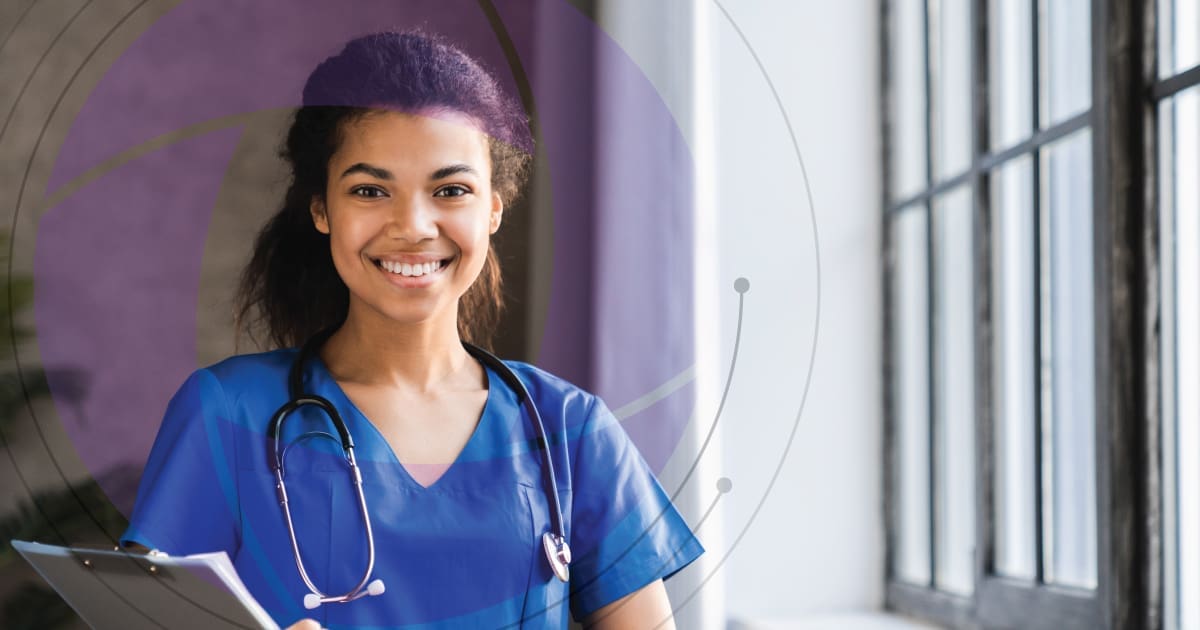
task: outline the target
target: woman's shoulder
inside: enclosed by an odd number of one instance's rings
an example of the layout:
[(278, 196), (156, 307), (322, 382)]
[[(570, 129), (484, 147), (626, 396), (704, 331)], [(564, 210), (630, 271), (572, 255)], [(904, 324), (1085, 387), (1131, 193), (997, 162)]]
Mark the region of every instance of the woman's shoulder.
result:
[(527, 388), (535, 387), (565, 392), (569, 392), (592, 396), (590, 392), (563, 377), (553, 373), (545, 369), (524, 361), (504, 359), (503, 363), (509, 367), (525, 383)]
[(284, 384), (297, 352), (293, 347), (262, 352), (233, 355), (196, 371), (211, 375), (227, 394), (250, 388), (259, 388), (268, 383)]
[(526, 362), (507, 359), (503, 361), (522, 382), (539, 408), (562, 408), (564, 416), (577, 418), (589, 416), (599, 406), (603, 409), (603, 404), (598, 396), (565, 378), (547, 370)]

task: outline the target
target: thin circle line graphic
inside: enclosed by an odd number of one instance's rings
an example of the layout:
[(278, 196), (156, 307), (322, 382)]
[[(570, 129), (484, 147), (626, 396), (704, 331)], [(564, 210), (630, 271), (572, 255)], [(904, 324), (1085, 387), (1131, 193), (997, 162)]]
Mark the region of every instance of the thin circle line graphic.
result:
[[(554, 183), (551, 177), (538, 177), (539, 172), (550, 172), (550, 161), (543, 142), (542, 127), (532, 86), (519, 53), (494, 3), (490, 0), (477, 0), (477, 4), (484, 15), (504, 55), (517, 88), (522, 107), (529, 117), (528, 123), (533, 144), (532, 161), (528, 175), (526, 195), (532, 203), (541, 192), (550, 211), (531, 215), (529, 226), (531, 234), (537, 235), (540, 221), (545, 223), (540, 228), (552, 236), (554, 232)], [(539, 293), (530, 297), (527, 324), (545, 324), (545, 317), (540, 311), (549, 308), (549, 295)], [(548, 286), (552, 283), (553, 274), (552, 265), (535, 265), (527, 280), (534, 287), (541, 280)], [(543, 340), (536, 332), (525, 339), (525, 348), (531, 357), (539, 355)], [(551, 239), (549, 258), (553, 260), (553, 243)]]
[(535, 142), (535, 147), (541, 145), (535, 141), (540, 138), (540, 125), (538, 119), (536, 103), (533, 93), (532, 86), (515, 45), (501, 17), (492, 0), (477, 0), (478, 6), (485, 16), (499, 44), (505, 55), (506, 60), (513, 75), (523, 107), (530, 117), (529, 124), (531, 128), (531, 134)]
[[(589, 586), (606, 573), (614, 569), (619, 562), (638, 545), (662, 519), (672, 507), (675, 497), (679, 494), (698, 464), (699, 459), (709, 444), (724, 404), (724, 400), (728, 393), (736, 363), (737, 349), (740, 345), (745, 292), (739, 290), (739, 318), (736, 330), (734, 354), (727, 377), (727, 382), (721, 406), (717, 411), (704, 444), (693, 461), (692, 467), (671, 496), (670, 500), (646, 526), (638, 536), (634, 539), (604, 567), (598, 571), (593, 579), (568, 590), (567, 596), (549, 604), (541, 610), (536, 612), (534, 616), (541, 614), (569, 599), (571, 592), (577, 592)], [(701, 523), (715, 506), (715, 501), (701, 518)], [(510, 624), (502, 628), (511, 628), (514, 624)], [(523, 617), (524, 620), (532, 617)], [(673, 611), (678, 607), (673, 607)]]
[[(479, 0), (479, 5), (487, 16), (510, 64), (510, 68), (521, 87), (523, 101), (527, 97), (528, 107), (534, 106), (527, 74), (516, 53), (510, 37), (491, 0)], [(736, 363), (736, 356), (740, 341), (744, 293), (739, 298), (739, 316), (735, 346), (735, 352), (731, 362), (721, 403), (715, 415), (704, 442), (688, 471), (670, 497), (672, 503), (678, 497), (698, 466), (699, 461), (709, 446), (719, 418), (728, 396)], [(647, 529), (634, 541), (606, 568), (600, 574), (610, 569), (636, 545), (648, 533)], [(562, 599), (534, 614), (540, 615), (554, 606), (561, 605)], [(660, 520), (665, 513), (665, 509), (651, 522), (651, 527)], [(661, 389), (662, 385), (655, 389)]]
[(719, 404), (704, 440), (694, 460), (670, 498), (673, 503), (697, 469), (700, 460), (710, 445), (721, 415), (726, 404), (731, 387), (740, 347), (743, 323), (745, 292), (739, 292), (738, 317), (736, 328), (734, 345), (725, 384)]
[(4, 123), (0, 128), (0, 140), (1, 142), (11, 122), (13, 116), (30, 84), (45, 60), (54, 49), (58, 42), (79, 16), (90, 4), (92, 0), (87, 0), (71, 17), (55, 36), (27, 76), (6, 116)]
[[(734, 350), (721, 403), (716, 412), (707, 436), (691, 466), (679, 485), (670, 497), (670, 501), (634, 540), (604, 568), (597, 573), (597, 578), (604, 573), (613, 569), (650, 531), (666, 514), (698, 466), (699, 460), (709, 446), (717, 424), (728, 396), (736, 366), (737, 354), (740, 347), (745, 295), (743, 291), (739, 291), (739, 316), (736, 330)], [(703, 586), (703, 582), (690, 594), (693, 595)], [(585, 588), (593, 582), (589, 582), (580, 587)], [(673, 612), (683, 605), (672, 607)], [(685, 601), (691, 600), (691, 595)]]
[(90, 574), (108, 590), (119, 600), (156, 627), (165, 629), (165, 626), (159, 623), (114, 589), (103, 579), (94, 572)]
[(14, 22), (13, 26), (0, 42), (0, 50), (2, 50), (14, 33), (19, 29), (20, 25), (31, 11), (32, 9), (40, 0), (33, 0), (22, 12), (18, 19)]
[[(686, 544), (676, 549), (663, 563), (658, 566), (657, 572), (661, 572), (665, 570), (683, 550), (686, 546)], [(709, 506), (695, 529), (699, 529), (700, 525), (714, 510), (718, 501), (723, 493), (718, 493)], [(618, 605), (604, 617), (599, 618), (595, 621), (601, 620), (615, 613), (631, 603), (630, 599)]]
[[(32, 168), (32, 164), (50, 123), (70, 88), (84, 68), (97, 52), (121, 26), (150, 0), (142, 0), (112, 26), (81, 62), (60, 93), (49, 113), (30, 154), (15, 204), (9, 243), (10, 252), (15, 238), (15, 229), (25, 188)], [(75, 488), (63, 473), (42, 431), (26, 385), (16, 341), (15, 321), (10, 321), (9, 334), (13, 349), (13, 357), (22, 391), (22, 395), (38, 436), (53, 466), (83, 511), (102, 534), (111, 542), (115, 542), (82, 500)], [(34, 508), (48, 524), (59, 541), (68, 544), (62, 533), (42, 509), (28, 485), (10, 449), (7, 437), (0, 429), (0, 442), (13, 465), (14, 469)], [(26, 81), (9, 114), (10, 121), (36, 71), (59, 39), (88, 5), (90, 0), (68, 22), (51, 43), (49, 48), (41, 57)], [(241, 628), (236, 622), (204, 607), (180, 593), (161, 580), (157, 582), (193, 606), (235, 626)], [(8, 260), (6, 275), (9, 280), (7, 296), (10, 311), (13, 303), (12, 284), (12, 255)], [(122, 601), (128, 604), (141, 615), (145, 617), (145, 613), (121, 596), (104, 580), (97, 575), (98, 580)], [(0, 140), (8, 124), (7, 119), (4, 128), (0, 130)]]
[(181, 142), (207, 134), (232, 128), (241, 125), (247, 125), (266, 112), (279, 111), (293, 108), (271, 108), (249, 112), (232, 114), (195, 123), (161, 134), (111, 156), (80, 174), (70, 181), (59, 186), (49, 197), (33, 206), (32, 210), (37, 217), (57, 205), (87, 185), (106, 176), (111, 172), (145, 155)]
[[(518, 86), (523, 105), (530, 114), (530, 123), (535, 143), (535, 152), (542, 148), (540, 129), (534, 96), (527, 72), (508, 31), (492, 0), (477, 0), (504, 52), (512, 74)], [(680, 373), (659, 385), (646, 394), (622, 406), (620, 411), (625, 411), (637, 404), (644, 403), (646, 407), (659, 399), (647, 403), (646, 399), (667, 387), (671, 387), (670, 391), (663, 393), (660, 398), (665, 397), (694, 379), (694, 364)], [(710, 441), (721, 412), (718, 408), (703, 445), (697, 453), (692, 465), (671, 496), (672, 503), (686, 484), (696, 468)], [(725, 394), (728, 393), (736, 360), (736, 344), (735, 353), (726, 381)], [(741, 307), (739, 303), (738, 339), (740, 340), (741, 320)], [(687, 381), (677, 382), (684, 374), (688, 377)], [(623, 418), (614, 410), (614, 414), (619, 422)], [(722, 408), (726, 397), (722, 396)], [(641, 408), (637, 408), (631, 413), (636, 413)], [(551, 190), (551, 208), (553, 195)]]
[(694, 532), (699, 530), (703, 524), (709, 517), (715, 509), (717, 505), (724, 493), (719, 492), (713, 499), (708, 507), (697, 522), (693, 530)]
[[(92, 0), (88, 0), (68, 21), (56, 35), (36, 63), (20, 89), (0, 129), (0, 144), (13, 116), (33, 78), (58, 41)], [(20, 466), (9, 447), (9, 440), (0, 424), (0, 441), (19, 481), (36, 512), (46, 521), (59, 542), (66, 542), (65, 538), (42, 508), (21, 470)], [(20, 385), (24, 402), (31, 415), (34, 413), (17, 347), (16, 318), (9, 318), (9, 340), (13, 354), (13, 362), (17, 370), (17, 380)], [(13, 246), (15, 242), (15, 229), (19, 208), (19, 200), (14, 209), (12, 225), (9, 236), (6, 276), (6, 296), (9, 313), (15, 312), (12, 276)], [(75, 499), (88, 515), (95, 525), (99, 525), (98, 521), (90, 512), (76, 491), (68, 482), (68, 488)], [(36, 149), (30, 156), (26, 169), (26, 179), (36, 153)], [(50, 449), (38, 426), (39, 439), (49, 453)], [(66, 480), (56, 462), (55, 467), (60, 477)], [(34, 417), (35, 428), (38, 423)]]
[[(492, 0), (477, 0), (501, 46), (514, 79), (524, 108), (529, 113), (531, 132), (534, 139), (535, 160), (539, 159), (537, 153), (542, 149), (541, 134), (535, 99), (527, 73), (509, 33)], [(644, 395), (623, 405), (620, 410), (614, 410), (614, 415), (621, 420), (669, 395), (690, 382), (695, 366), (693, 364), (676, 375), (669, 378)], [(643, 406), (623, 414), (630, 408), (639, 403)], [(549, 207), (553, 207), (553, 195), (551, 190)], [(648, 399), (657, 392), (661, 392), (660, 397)], [(553, 181), (548, 181), (548, 187), (552, 188)], [(680, 382), (681, 377), (689, 379)], [(544, 158), (539, 160), (544, 163)]]
[[(739, 309), (738, 322), (736, 328), (734, 350), (731, 359), (721, 400), (701, 447), (698, 451), (689, 469), (670, 496), (671, 504), (678, 497), (695, 472), (701, 458), (704, 454), (711, 443), (719, 419), (727, 401), (729, 392), (731, 388), (733, 375), (735, 371), (737, 358), (740, 345), (744, 311), (744, 291), (738, 291), (739, 295)], [(501, 45), (505, 47), (506, 54), (508, 54), (511, 46), (511, 41), (499, 17), (495, 12), (495, 8), (491, 4), (490, 0), (479, 0), (480, 6), (488, 16), (490, 22), (496, 32), (497, 38), (501, 40)], [(659, 522), (666, 513), (667, 508), (664, 508), (641, 534), (627, 546), (625, 550), (620, 554), (606, 567), (597, 574), (597, 577), (610, 570), (615, 566), (617, 562), (631, 551), (638, 542), (648, 534), (650, 528)], [(516, 57), (514, 50), (509, 59), (510, 65), (510, 69), (513, 71), (521, 85), (528, 85), (528, 79), (523, 66)], [(567, 596), (549, 605), (532, 615), (537, 616), (546, 612), (551, 608), (560, 605), (569, 598), (569, 591)], [(707, 577), (692, 593), (684, 602), (690, 601), (694, 595), (708, 580)], [(798, 158), (799, 156), (799, 151), (789, 123), (788, 127)], [(809, 381), (811, 378), (811, 371), (813, 363), (815, 359), (815, 344), (814, 342), (813, 352), (810, 358), (810, 370)], [(778, 470), (782, 467), (782, 463), (786, 457), (786, 449), (783, 458), (781, 458), (780, 466), (776, 468), (776, 477), (778, 474)], [(673, 612), (683, 606), (672, 606)], [(818, 286), (818, 297), (817, 304), (819, 310), (819, 283)], [(807, 191), (807, 176), (805, 173), (804, 177)], [(810, 209), (811, 207), (811, 192), (809, 192)], [(806, 399), (808, 388), (806, 384), (805, 393)], [(514, 624), (510, 624), (502, 628), (512, 627)], [(523, 616), (522, 621), (531, 617)], [(801, 161), (802, 173), (803, 171), (803, 162)], [(584, 584), (581, 588), (585, 588), (588, 584)], [(655, 389), (661, 389), (665, 384)], [(776, 93), (776, 100), (778, 103), (778, 97)], [(818, 276), (819, 274), (819, 264), (818, 266)], [(630, 405), (627, 404), (623, 409)], [(710, 509), (715, 506), (715, 501), (714, 504)], [(707, 518), (707, 512), (704, 517)], [(756, 509), (755, 514), (759, 511)]]
[(619, 408), (612, 411), (618, 419), (623, 420), (636, 414), (664, 399), (694, 381), (695, 364), (692, 364), (647, 393), (626, 403)]
[[(505, 52), (510, 67), (531, 117), (531, 125), (537, 134), (535, 105), (527, 73), (517, 53), (511, 38), (491, 0), (479, 0), (479, 6), (486, 15), (501, 46)], [(726, 381), (725, 391), (722, 398), (721, 407), (717, 410), (703, 445), (686, 474), (670, 497), (672, 502), (680, 494), (694, 472), (711, 439), (729, 391), (736, 362), (736, 348), (740, 343), (742, 305), (744, 301), (744, 293), (739, 297), (739, 316), (735, 346), (735, 352)], [(606, 567), (597, 576), (613, 568), (617, 562), (633, 549), (639, 541), (648, 534), (648, 528)], [(569, 591), (567, 596), (537, 612), (533, 616), (541, 615), (552, 607), (560, 605), (569, 597)], [(652, 522), (650, 527), (659, 522), (666, 512), (664, 508)], [(655, 389), (660, 390), (672, 380), (678, 379), (678, 375)], [(532, 618), (523, 615), (522, 620)], [(621, 408), (628, 408), (629, 403)]]
[[(709, 573), (704, 577), (696, 588), (678, 605), (673, 607), (673, 612), (680, 609), (694, 599), (699, 590), (712, 579), (743, 539), (760, 512), (777, 481), (797, 433), (810, 390), (820, 326), (821, 276), (819, 236), (812, 195), (807, 172), (790, 119), (780, 97), (761, 60), (741, 29), (719, 0), (712, 1), (725, 17), (749, 52), (768, 87), (783, 119), (805, 183), (805, 191), (809, 204), (809, 214), (814, 236), (814, 261), (816, 274), (815, 313), (811, 352), (800, 403), (792, 429), (784, 446), (783, 453), (761, 498), (755, 506), (745, 526)], [(669, 618), (657, 624), (656, 629), (668, 622)]]
[[(113, 33), (150, 0), (142, 0), (116, 22), (85, 57), (69, 79), (48, 113), (30, 154), (15, 202), (9, 237), (9, 252), (13, 250), (17, 223), (25, 190), (35, 158), (51, 122), (66, 94), (87, 64)], [(63, 472), (58, 460), (46, 439), (36, 412), (33, 407), (20, 359), (20, 351), (17, 345), (15, 321), (10, 321), (9, 334), (13, 350), (13, 358), (24, 401), (36, 432), (55, 470), (63, 481), (72, 496), (99, 531), (111, 542), (116, 542), (80, 497), (77, 490)], [(13, 256), (9, 255), (7, 269), (9, 310), (13, 305)], [(51, 44), (51, 49), (61, 36), (88, 5), (84, 5), (71, 19)], [(10, 120), (24, 95), (24, 86), (9, 115)], [(26, 88), (41, 64), (40, 59), (26, 82)], [(48, 56), (50, 48), (41, 56), (42, 61)], [(5, 130), (0, 130), (1, 140)]]

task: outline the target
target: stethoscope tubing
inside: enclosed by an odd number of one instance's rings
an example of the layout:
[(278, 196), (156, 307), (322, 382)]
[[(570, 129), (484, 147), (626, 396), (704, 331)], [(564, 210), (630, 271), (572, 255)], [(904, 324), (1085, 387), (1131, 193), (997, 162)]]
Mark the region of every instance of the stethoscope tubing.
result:
[[(313, 608), (321, 603), (353, 601), (370, 593), (382, 593), (382, 583), (366, 589), (374, 569), (376, 554), (373, 530), (363, 488), (363, 478), (354, 453), (354, 443), (347, 426), (334, 405), (324, 397), (303, 392), (303, 366), (335, 329), (327, 329), (312, 336), (302, 347), (289, 373), (288, 386), (290, 400), (280, 407), (271, 418), (267, 431), (271, 451), (268, 460), (275, 474), (278, 497), (283, 510), (298, 572), (312, 595), (306, 596), (305, 607)], [(335, 437), (327, 432), (308, 432), (296, 439), (293, 443), (312, 437), (326, 437), (340, 443), (351, 471), (367, 536), (368, 558), (366, 570), (356, 588), (340, 596), (329, 596), (318, 589), (306, 571), (301, 555), (284, 482), (286, 452), (290, 444), (281, 449), (282, 425), (289, 415), (303, 406), (315, 406), (323, 410), (339, 435)], [(543, 543), (549, 563), (556, 576), (565, 583), (569, 578), (570, 549), (567, 541), (550, 444), (541, 416), (525, 385), (510, 367), (490, 352), (464, 341), (463, 346), (471, 355), (493, 369), (517, 395), (519, 402), (534, 425), (544, 463), (544, 489), (548, 495), (553, 531), (543, 534)]]

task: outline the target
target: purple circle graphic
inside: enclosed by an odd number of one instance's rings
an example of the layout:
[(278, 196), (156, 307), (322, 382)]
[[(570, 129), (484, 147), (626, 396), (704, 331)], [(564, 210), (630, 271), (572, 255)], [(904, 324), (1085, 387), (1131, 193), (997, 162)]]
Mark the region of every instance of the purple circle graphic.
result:
[[(514, 96), (527, 84), (533, 102), (542, 171), (548, 175), (553, 221), (553, 261), (538, 365), (599, 394), (616, 411), (651, 467), (659, 472), (675, 450), (692, 411), (694, 394), (688, 372), (692, 365), (692, 162), (687, 144), (657, 90), (617, 44), (567, 2), (496, 3), (500, 24), (492, 23), (476, 2), (368, 0), (341, 3), (313, 0), (193, 0), (180, 4), (147, 30), (119, 57), (88, 97), (58, 154), (46, 192), (70, 191), (39, 219), (34, 260), (36, 337), (46, 367), (71, 367), (89, 374), (88, 397), (69, 406), (59, 394), (71, 387), (48, 371), (59, 417), (89, 470), (104, 484), (106, 470), (144, 464), (168, 399), (197, 365), (196, 331), (201, 266), (212, 210), (242, 133), (241, 115), (298, 105), (305, 77), (317, 64), (351, 38), (385, 29), (421, 28), (442, 35), (483, 63)], [(127, 489), (104, 487), (123, 513), (130, 514), (133, 496)], [(603, 65), (605, 78), (605, 91), (595, 87), (596, 68)], [(508, 52), (498, 27), (512, 40)]]

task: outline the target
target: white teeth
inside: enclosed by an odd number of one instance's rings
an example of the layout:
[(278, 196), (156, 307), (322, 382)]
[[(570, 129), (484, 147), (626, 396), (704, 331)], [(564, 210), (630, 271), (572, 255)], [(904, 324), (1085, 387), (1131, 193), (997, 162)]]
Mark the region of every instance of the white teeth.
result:
[(416, 264), (403, 263), (388, 261), (380, 261), (380, 266), (388, 272), (409, 277), (418, 277), (432, 273), (440, 269), (442, 265), (440, 261), (430, 263)]

